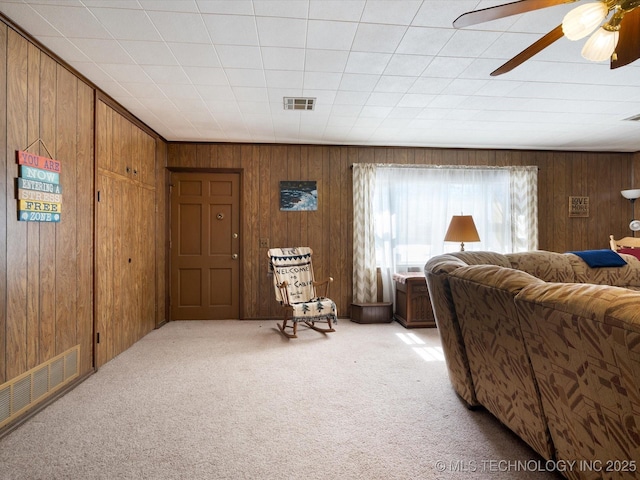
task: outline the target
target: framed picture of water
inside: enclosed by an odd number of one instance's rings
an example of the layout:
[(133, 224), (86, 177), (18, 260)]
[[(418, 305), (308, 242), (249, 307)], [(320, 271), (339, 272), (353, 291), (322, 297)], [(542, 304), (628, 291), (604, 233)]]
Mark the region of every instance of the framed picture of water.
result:
[(313, 211), (317, 210), (317, 204), (318, 194), (316, 181), (280, 181), (280, 211)]

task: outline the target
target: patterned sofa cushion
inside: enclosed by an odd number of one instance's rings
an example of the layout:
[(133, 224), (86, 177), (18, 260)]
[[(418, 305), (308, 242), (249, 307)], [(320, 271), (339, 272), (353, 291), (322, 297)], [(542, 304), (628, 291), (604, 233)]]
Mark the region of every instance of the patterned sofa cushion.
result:
[(571, 253), (564, 254), (569, 261), (575, 273), (575, 282), (602, 285), (607, 285), (623, 287), (640, 287), (640, 260), (631, 255), (621, 254), (621, 256), (628, 263), (620, 267), (610, 267), (592, 268), (587, 265), (585, 261), (576, 255)]
[(555, 252), (543, 251), (510, 253), (505, 255), (510, 262), (510, 266), (515, 269), (524, 271), (538, 278), (548, 282), (563, 282), (570, 283), (575, 282), (576, 277), (571, 263), (567, 255)]
[[(638, 309), (640, 294), (624, 288), (583, 284), (548, 284), (526, 286), (516, 297), (516, 304), (526, 345), (537, 380), (544, 409), (558, 460), (588, 459), (603, 465), (616, 460), (626, 462), (640, 458), (640, 313)], [(603, 477), (601, 472), (574, 472), (571, 478), (608, 478), (615, 479), (640, 478), (640, 472), (616, 469)]]
[(535, 379), (528, 358), (520, 328), (514, 298), (521, 289), (530, 284), (542, 284), (542, 281), (522, 271), (493, 265), (460, 267), (451, 273), (450, 284), (458, 320), (466, 349), (469, 366), (478, 401), (497, 418), (518, 435), (547, 460), (552, 458), (553, 450), (544, 417)]

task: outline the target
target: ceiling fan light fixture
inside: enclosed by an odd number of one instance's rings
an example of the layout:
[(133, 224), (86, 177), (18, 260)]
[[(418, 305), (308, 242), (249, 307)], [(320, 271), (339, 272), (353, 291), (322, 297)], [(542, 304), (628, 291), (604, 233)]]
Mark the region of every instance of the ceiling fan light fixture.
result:
[(562, 23), (562, 29), (565, 36), (570, 40), (579, 40), (591, 34), (603, 21), (606, 17), (609, 11), (608, 5), (603, 1), (584, 4), (575, 8), (566, 14)]
[(616, 30), (609, 30), (603, 27), (601, 27), (588, 39), (583, 48), (581, 53), (584, 58), (591, 61), (597, 62), (609, 60), (614, 52), (619, 39), (619, 32)]

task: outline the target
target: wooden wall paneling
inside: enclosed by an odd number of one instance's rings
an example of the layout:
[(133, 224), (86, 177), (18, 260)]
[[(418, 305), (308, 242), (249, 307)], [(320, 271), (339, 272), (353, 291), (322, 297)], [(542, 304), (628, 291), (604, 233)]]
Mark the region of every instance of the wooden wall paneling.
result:
[[(270, 151), (269, 165), (270, 175), (268, 176), (270, 184), (268, 197), (270, 200), (268, 208), (271, 212), (270, 229), (269, 237), (271, 238), (270, 248), (290, 247), (286, 234), (287, 230), (286, 215), (287, 212), (280, 211), (280, 198), (279, 181), (286, 180), (287, 164), (283, 160), (286, 154), (284, 146), (274, 146)], [(270, 297), (270, 312), (268, 316), (272, 317), (281, 315), (282, 311), (281, 307), (277, 304), (272, 290)], [(272, 277), (268, 278), (272, 282)], [(271, 288), (273, 289), (272, 283)]]
[(327, 176), (325, 200), (329, 208), (325, 210), (324, 221), (324, 253), (322, 256), (322, 261), (321, 278), (331, 275), (334, 279), (332, 292), (338, 304), (341, 297), (342, 287), (344, 279), (340, 278), (341, 264), (343, 260), (340, 243), (342, 223), (340, 216), (341, 208), (341, 183), (340, 154), (342, 149), (338, 147), (327, 147), (326, 166)]
[[(331, 274), (336, 280), (332, 286), (332, 294), (342, 315), (347, 314), (351, 298), (352, 212), (351, 164), (360, 162), (389, 163), (484, 165), (533, 165), (538, 167), (540, 248), (562, 252), (583, 247), (596, 248), (602, 236), (602, 225), (619, 225), (624, 229), (629, 221), (616, 220), (616, 213), (603, 217), (601, 211), (583, 224), (569, 222), (568, 214), (568, 197), (587, 187), (590, 198), (614, 196), (610, 207), (616, 209), (616, 192), (610, 193), (615, 184), (631, 177), (631, 154), (608, 155), (601, 153), (471, 150), (463, 149), (413, 149), (409, 148), (273, 145), (229, 145), (211, 144), (210, 158), (218, 158), (220, 167), (238, 167), (238, 158), (247, 181), (245, 189), (252, 185), (250, 175), (257, 175), (256, 185), (260, 192), (257, 200), (246, 190), (243, 206), (244, 230), (251, 232), (250, 222), (257, 222), (254, 239), (247, 238), (244, 246), (250, 249), (259, 238), (269, 238), (271, 247), (285, 246), (306, 241), (314, 251), (314, 267), (318, 278)], [(259, 292), (256, 305), (253, 295), (245, 294), (244, 318), (272, 318), (280, 315), (280, 310), (273, 299), (272, 278), (267, 275), (266, 249), (259, 247), (256, 259), (244, 257), (245, 275), (255, 275)], [(309, 179), (318, 181), (319, 205), (317, 212), (279, 212), (279, 181)], [(194, 148), (191, 144), (174, 144), (168, 151), (168, 162), (181, 167), (180, 159), (185, 157), (184, 151)], [(610, 166), (612, 161), (615, 172), (598, 169), (603, 165)], [(600, 183), (592, 191), (592, 180)], [(255, 164), (246, 160), (255, 157)]]
[(77, 286), (77, 299), (76, 314), (78, 321), (77, 331), (78, 341), (81, 345), (80, 372), (85, 373), (93, 370), (93, 335), (94, 329), (93, 280), (94, 270), (93, 266), (94, 252), (94, 206), (95, 202), (94, 191), (94, 108), (95, 100), (94, 89), (79, 80), (77, 92), (77, 147), (76, 176), (78, 180), (77, 185), (77, 242), (76, 246), (77, 258), (76, 278), (79, 279)]
[(241, 147), (242, 166), (241, 185), (242, 189), (240, 199), (241, 217), (244, 221), (239, 232), (241, 249), (240, 256), (242, 263), (241, 277), (242, 301), (240, 307), (240, 319), (259, 316), (258, 310), (260, 289), (260, 267), (266, 260), (266, 255), (262, 258), (265, 249), (259, 249), (260, 226), (257, 216), (244, 218), (248, 212), (258, 212), (260, 188), (259, 179), (259, 169), (257, 152), (254, 146), (245, 145)]
[(57, 122), (56, 129), (58, 138), (56, 155), (63, 164), (63, 173), (60, 177), (60, 182), (63, 188), (63, 201), (62, 220), (56, 227), (55, 247), (56, 265), (56, 286), (55, 290), (56, 306), (56, 353), (59, 354), (77, 344), (77, 297), (77, 258), (76, 254), (77, 228), (76, 202), (90, 199), (77, 199), (76, 158), (76, 139), (77, 89), (78, 79), (65, 68), (57, 66)]
[[(39, 365), (39, 349), (40, 275), (39, 263), (40, 247), (40, 225), (35, 222), (28, 222), (27, 227), (27, 269), (26, 273), (27, 279), (27, 290), (26, 297), (27, 311), (26, 340), (27, 370)], [(32, 44), (28, 42), (27, 49), (28, 72), (26, 77), (27, 87), (27, 138), (30, 145), (39, 138), (40, 122), (40, 50)], [(46, 152), (36, 143), (30, 150), (30, 152), (47, 156)]]
[(112, 227), (114, 210), (112, 203), (114, 199), (114, 193), (112, 189), (112, 180), (108, 175), (98, 174), (96, 178), (96, 190), (100, 195), (100, 199), (96, 206), (96, 261), (96, 303), (95, 316), (96, 332), (99, 336), (99, 341), (96, 346), (96, 367), (100, 367), (112, 358), (112, 343), (111, 326), (112, 320), (115, 316), (113, 310), (104, 306), (114, 305), (114, 292), (113, 288), (114, 270), (112, 241), (113, 231)]
[[(349, 308), (349, 310), (344, 312), (345, 315), (350, 314), (350, 306), (352, 295), (352, 289), (348, 287), (352, 285), (352, 270), (351, 265), (353, 257), (352, 211), (352, 182), (350, 174), (350, 166), (352, 162), (352, 149), (347, 148), (341, 150), (340, 180), (341, 184), (340, 207), (341, 228), (339, 241), (341, 251), (340, 256), (342, 260), (340, 267), (339, 274), (342, 280), (342, 284), (340, 304)], [(410, 158), (413, 162), (413, 153)]]
[[(324, 186), (323, 179), (323, 153), (326, 147), (314, 146), (308, 147), (307, 162), (307, 173), (309, 180), (315, 180), (318, 191), (318, 210), (310, 214), (306, 223), (308, 244), (313, 249), (314, 253), (313, 262), (314, 266), (314, 270), (317, 280), (322, 280), (332, 273), (326, 272), (322, 276), (316, 264), (320, 265), (322, 258), (326, 255), (326, 251), (322, 248), (323, 230), (323, 213), (329, 200), (329, 196)], [(335, 285), (330, 285), (330, 294), (335, 291)]]
[[(274, 240), (271, 236), (271, 220), (273, 208), (271, 174), (270, 149), (256, 147), (259, 169), (259, 196), (257, 200), (257, 211), (243, 211), (245, 223), (255, 216), (259, 222), (259, 239), (267, 239), (270, 247), (276, 247)], [(273, 279), (269, 272), (267, 248), (260, 248), (253, 268), (245, 272), (245, 275), (255, 274), (258, 281), (260, 295), (256, 317), (271, 317), (271, 308), (274, 296)], [(249, 311), (246, 316), (250, 316)]]
[[(281, 180), (291, 181), (306, 180), (301, 172), (300, 155), (301, 157), (301, 147), (297, 145), (286, 146), (283, 153), (285, 156), (287, 167), (286, 177)], [(302, 246), (301, 239), (301, 217), (307, 212), (285, 212), (287, 229), (287, 246), (293, 247)]]
[[(6, 372), (7, 362), (6, 347), (7, 325), (7, 306), (6, 302), (7, 280), (7, 235), (0, 235), (0, 333), (1, 337), (0, 342), (0, 385), (7, 380)], [(8, 181), (8, 167), (11, 158), (8, 154), (7, 141), (7, 135), (3, 133), (0, 137), (0, 152), (5, 151), (3, 163), (0, 167), (0, 230), (8, 231), (8, 222), (11, 221), (7, 214), (8, 210), (7, 204), (13, 201), (12, 190)], [(7, 132), (7, 37), (8, 31), (4, 23), (0, 23), (0, 132)]]
[(196, 144), (196, 153), (195, 164), (197, 168), (211, 168), (211, 156), (212, 146), (205, 144)]
[[(39, 338), (39, 353), (40, 363), (45, 361), (55, 356), (56, 308), (55, 290), (56, 278), (56, 256), (52, 254), (57, 228), (55, 223), (43, 223), (39, 225), (40, 233), (39, 257), (40, 279), (39, 305), (40, 311)], [(57, 132), (56, 128), (57, 96), (57, 64), (52, 58), (46, 55), (41, 55), (40, 74), (40, 137), (52, 155), (57, 159)], [(45, 149), (41, 147), (40, 151), (42, 155), (47, 156)]]
[(141, 263), (140, 284), (144, 287), (140, 297), (141, 305), (142, 309), (141, 314), (140, 327), (136, 340), (141, 338), (155, 328), (156, 318), (156, 303), (155, 301), (157, 288), (156, 271), (156, 253), (159, 249), (156, 243), (154, 233), (156, 231), (155, 212), (155, 189), (146, 188), (142, 188), (141, 209), (142, 217), (140, 238), (145, 239), (141, 244)]
[(157, 284), (156, 299), (156, 315), (155, 326), (158, 327), (168, 321), (168, 300), (169, 294), (167, 282), (169, 275), (167, 258), (169, 258), (168, 236), (169, 232), (168, 219), (168, 209), (169, 173), (166, 168), (167, 162), (167, 144), (159, 139), (154, 142), (156, 174), (155, 200), (156, 210), (155, 214), (156, 222), (156, 246), (157, 250), (156, 265), (156, 279)]
[[(25, 249), (27, 242), (27, 222), (17, 222), (17, 212), (13, 215), (14, 209), (8, 205), (7, 233), (7, 312), (6, 353), (7, 357), (6, 378), (11, 379), (27, 371), (27, 360), (25, 348), (27, 344), (27, 317), (26, 306), (27, 284), (27, 257)], [(27, 84), (25, 80), (28, 74), (28, 43), (12, 29), (8, 33), (7, 62), (7, 117), (11, 119), (7, 126), (7, 171), (6, 175), (8, 196), (14, 202), (15, 179), (18, 175), (18, 168), (16, 164), (16, 149), (27, 148)]]

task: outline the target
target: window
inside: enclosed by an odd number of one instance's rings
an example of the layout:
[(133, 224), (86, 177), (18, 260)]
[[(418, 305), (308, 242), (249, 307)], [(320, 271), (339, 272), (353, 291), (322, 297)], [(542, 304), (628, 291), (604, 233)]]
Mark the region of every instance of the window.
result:
[[(452, 215), (472, 215), (480, 236), (480, 242), (465, 244), (465, 250), (485, 250), (504, 253), (537, 249), (537, 167), (443, 167), (378, 165), (371, 170), (373, 192), (370, 198), (372, 238), (375, 245), (375, 263), (382, 270), (384, 299), (391, 302), (393, 294), (392, 277), (394, 273), (416, 271), (421, 273), (427, 260), (435, 255), (460, 250), (460, 244), (443, 241)], [(356, 190), (356, 173), (354, 164), (354, 223), (361, 217), (357, 211), (356, 198), (369, 198)], [(354, 270), (356, 266), (356, 238), (354, 234)], [(356, 223), (354, 229), (367, 227)], [(354, 299), (356, 286), (354, 281)]]

